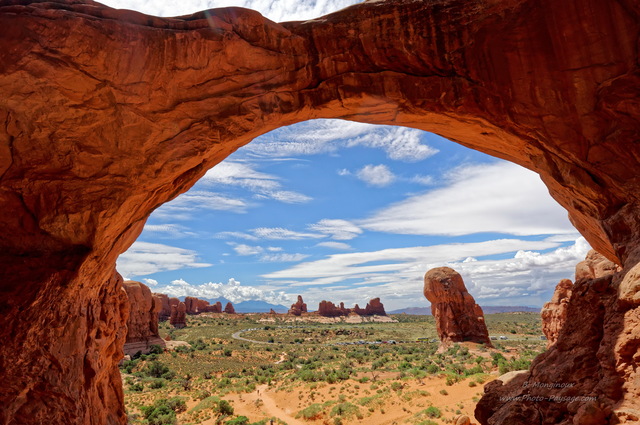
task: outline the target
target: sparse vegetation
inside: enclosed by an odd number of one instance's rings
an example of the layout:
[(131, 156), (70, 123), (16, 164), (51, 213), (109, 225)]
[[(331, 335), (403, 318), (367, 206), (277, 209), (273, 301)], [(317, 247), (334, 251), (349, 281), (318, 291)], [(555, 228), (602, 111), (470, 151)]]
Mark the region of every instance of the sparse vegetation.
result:
[[(482, 394), (482, 385), (504, 371), (526, 369), (534, 357), (544, 349), (546, 342), (530, 335), (539, 335), (539, 321), (534, 314), (503, 314), (486, 316), (491, 335), (509, 335), (507, 340), (494, 341), (496, 350), (472, 343), (456, 344), (439, 354), (433, 317), (397, 315), (398, 323), (313, 323), (295, 324), (276, 321), (266, 324), (259, 322), (259, 316), (235, 317), (201, 315), (190, 317), (190, 327), (175, 330), (161, 324), (161, 335), (171, 334), (173, 340), (189, 341), (190, 345), (166, 352), (159, 346), (146, 355), (138, 354), (121, 365), (130, 424), (147, 425), (180, 423), (186, 425), (206, 424), (257, 425), (286, 424), (287, 417), (318, 424), (338, 425), (375, 423), (377, 415), (403, 415), (402, 423), (425, 425), (444, 424), (454, 412), (472, 413), (474, 401)], [(256, 344), (231, 338), (232, 333), (247, 329), (242, 335), (265, 344)], [(184, 406), (170, 403), (178, 394)], [(291, 416), (285, 416), (283, 403)], [(469, 395), (461, 402), (461, 393)]]

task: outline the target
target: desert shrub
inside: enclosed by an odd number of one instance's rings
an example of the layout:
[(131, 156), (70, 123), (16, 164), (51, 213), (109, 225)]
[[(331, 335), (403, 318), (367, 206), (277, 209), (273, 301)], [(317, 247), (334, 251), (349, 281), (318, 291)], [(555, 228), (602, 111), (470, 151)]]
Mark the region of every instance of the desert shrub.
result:
[(225, 425), (248, 425), (249, 423), (249, 419), (245, 416), (239, 416), (237, 417), (225, 422)]
[(149, 384), (149, 387), (153, 389), (157, 389), (162, 388), (165, 386), (166, 382), (167, 381), (161, 378), (155, 378), (157, 379), (153, 379)]
[(162, 354), (164, 350), (160, 345), (154, 344), (150, 346), (150, 354)]
[(139, 392), (143, 391), (144, 387), (142, 383), (134, 383), (129, 386), (129, 390), (132, 391)]
[(317, 403), (314, 403), (299, 412), (296, 416), (296, 418), (302, 418), (305, 420), (313, 420), (317, 419), (321, 417), (323, 413), (323, 409), (321, 405)]
[(174, 397), (170, 399), (158, 399), (150, 406), (143, 406), (140, 408), (149, 425), (177, 425), (177, 420), (176, 413), (186, 410), (186, 405), (183, 398), (178, 397)]
[(175, 373), (169, 369), (166, 365), (158, 361), (153, 361), (148, 364), (144, 370), (144, 373), (149, 376), (156, 378), (163, 378), (169, 380), (175, 377)]

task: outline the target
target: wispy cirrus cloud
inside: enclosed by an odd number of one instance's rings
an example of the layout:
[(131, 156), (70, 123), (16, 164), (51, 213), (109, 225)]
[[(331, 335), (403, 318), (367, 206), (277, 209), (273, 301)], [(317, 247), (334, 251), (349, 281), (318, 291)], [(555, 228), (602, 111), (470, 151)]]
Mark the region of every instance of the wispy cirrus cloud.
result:
[(267, 18), (276, 22), (295, 20), (306, 20), (316, 18), (359, 2), (355, 0), (309, 0), (296, 2), (265, 0), (188, 0), (177, 2), (170, 0), (105, 0), (103, 3), (115, 8), (133, 9), (144, 13), (159, 16), (177, 16), (194, 13), (202, 10), (232, 6), (246, 8), (258, 11)]
[(137, 276), (141, 276), (164, 271), (177, 270), (185, 268), (200, 268), (213, 266), (212, 264), (199, 262), (197, 252), (191, 250), (155, 243), (136, 241), (126, 252), (120, 255), (117, 261), (117, 270), (124, 276), (129, 278)]
[(341, 219), (323, 219), (316, 223), (308, 226), (310, 230), (326, 235), (335, 240), (349, 240), (354, 238), (363, 233), (362, 229), (350, 221)]
[(424, 132), (410, 128), (366, 124), (340, 120), (312, 120), (276, 130), (262, 136), (243, 149), (249, 156), (280, 158), (296, 156), (336, 153), (340, 150), (361, 146), (383, 150), (389, 159), (408, 162), (418, 162), (435, 154), (439, 151), (423, 142)]
[(251, 163), (227, 160), (217, 165), (208, 171), (201, 181), (202, 184), (214, 186), (218, 187), (222, 185), (241, 187), (254, 193), (254, 196), (259, 199), (271, 199), (290, 204), (310, 202), (311, 198), (303, 194), (294, 191), (284, 190), (279, 178), (273, 175), (261, 172), (256, 170), (256, 165)]
[(199, 210), (228, 211), (239, 213), (245, 213), (250, 204), (241, 199), (227, 196), (214, 192), (199, 190), (188, 192), (179, 196), (170, 202), (163, 205), (154, 212), (154, 217), (163, 220), (189, 220), (195, 212)]
[(256, 228), (251, 231), (256, 237), (260, 239), (279, 240), (293, 240), (314, 239), (326, 237), (322, 234), (317, 233), (299, 232), (279, 227), (277, 228), (269, 228), (263, 227), (261, 228)]

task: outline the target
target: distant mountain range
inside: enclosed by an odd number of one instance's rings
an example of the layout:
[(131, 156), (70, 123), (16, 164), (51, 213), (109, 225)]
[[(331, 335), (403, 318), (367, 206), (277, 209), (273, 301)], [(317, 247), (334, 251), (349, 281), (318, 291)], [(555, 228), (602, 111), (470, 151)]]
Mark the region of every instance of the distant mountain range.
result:
[[(483, 310), (484, 314), (504, 313), (517, 312), (528, 312), (539, 313), (541, 309), (532, 307), (524, 306), (480, 306)], [(431, 315), (431, 307), (409, 307), (386, 312), (389, 314), (398, 314), (421, 315)]]
[[(284, 306), (271, 304), (263, 301), (252, 300), (235, 303), (232, 302), (236, 313), (268, 313), (272, 309), (278, 313), (288, 313), (288, 308)], [(221, 302), (223, 309), (227, 303), (231, 301), (223, 297), (214, 299), (200, 298), (212, 304), (214, 304), (219, 301)], [(184, 296), (179, 298), (184, 302)]]

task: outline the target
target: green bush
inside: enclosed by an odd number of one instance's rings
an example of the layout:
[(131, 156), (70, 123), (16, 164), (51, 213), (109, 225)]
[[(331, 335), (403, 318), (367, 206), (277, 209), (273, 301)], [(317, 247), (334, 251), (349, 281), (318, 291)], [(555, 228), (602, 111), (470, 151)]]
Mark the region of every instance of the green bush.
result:
[(306, 420), (313, 420), (318, 419), (322, 416), (323, 410), (322, 405), (315, 403), (302, 410), (297, 414), (296, 419), (301, 417)]
[(249, 423), (249, 419), (245, 416), (239, 416), (235, 418), (225, 422), (225, 425), (248, 425)]

